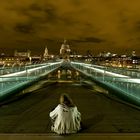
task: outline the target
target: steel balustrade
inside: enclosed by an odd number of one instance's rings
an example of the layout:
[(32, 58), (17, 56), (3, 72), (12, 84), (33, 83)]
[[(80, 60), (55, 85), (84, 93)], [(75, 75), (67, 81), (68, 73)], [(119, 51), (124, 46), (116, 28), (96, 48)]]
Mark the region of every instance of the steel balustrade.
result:
[[(100, 82), (105, 85), (114, 89), (120, 92), (127, 97), (139, 103), (140, 103), (140, 93), (139, 95), (140, 87), (140, 73), (135, 71), (134, 72), (126, 69), (120, 69), (114, 68), (114, 72), (112, 68), (88, 64), (77, 62), (68, 62), (73, 68), (90, 77), (95, 80)], [(13, 68), (9, 69), (5, 68), (6, 73), (5, 71), (4, 73), (4, 69), (1, 69), (0, 84), (0, 97), (9, 93), (32, 82), (38, 80), (39, 78), (44, 76), (55, 70), (66, 63), (66, 62), (61, 61), (59, 62), (45, 63), (41, 64), (31, 65), (19, 68)]]
[(11, 69), (11, 73), (10, 73), (3, 75), (0, 76), (0, 97), (4, 96), (4, 95), (8, 94), (13, 91), (18, 89), (19, 88), (26, 86), (26, 85), (31, 83), (46, 75), (60, 67), (62, 63), (62, 61), (60, 62), (44, 63), (42, 64), (26, 66), (25, 68), (20, 71), (16, 71), (15, 68)]
[[(88, 64), (77, 62), (71, 62), (71, 66), (79, 71), (85, 75), (86, 75), (97, 81), (98, 81), (103, 84), (116, 90), (123, 94), (126, 98), (133, 99), (131, 100), (135, 101), (140, 104), (140, 78), (135, 78), (130, 73), (129, 77), (127, 74), (125, 76), (123, 72), (122, 71), (122, 75), (120, 71), (117, 74), (115, 69), (115, 72), (113, 72), (113, 68), (111, 68), (111, 69), (100, 66), (92, 65), (93, 64)], [(138, 75), (137, 77), (139, 76), (139, 71), (134, 73)], [(128, 74), (130, 71), (131, 70), (128, 70)], [(127, 73), (127, 70), (125, 70), (126, 72)]]

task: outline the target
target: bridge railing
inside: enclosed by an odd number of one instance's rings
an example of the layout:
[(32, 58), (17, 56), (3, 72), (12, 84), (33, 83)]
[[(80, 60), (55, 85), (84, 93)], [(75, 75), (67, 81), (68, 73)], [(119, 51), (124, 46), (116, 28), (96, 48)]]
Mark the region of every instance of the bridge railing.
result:
[(12, 77), (0, 77), (0, 97), (6, 94), (7, 93), (9, 93), (18, 88), (25, 85), (30, 82), (31, 82), (37, 78), (33, 77), (20, 77), (14, 76), (16, 77), (12, 76), (14, 77), (10, 76)]
[(103, 69), (99, 67), (91, 66), (93, 65), (88, 65), (83, 63), (75, 62), (71, 62), (71, 66), (73, 67), (85, 75), (86, 75), (97, 81), (98, 81), (103, 84), (109, 87), (114, 89), (120, 93), (127, 98), (128, 98), (134, 101), (134, 102), (136, 101), (140, 106), (140, 79), (138, 78), (132, 78), (128, 76), (120, 74), (113, 72), (108, 71), (107, 69)]
[(140, 71), (136, 69), (120, 68), (112, 67), (110, 67), (102, 66), (102, 69), (105, 70), (115, 73), (121, 74), (127, 76), (135, 78), (140, 78)]
[(134, 69), (121, 67), (117, 67), (105, 66), (90, 64), (87, 64), (85, 63), (86, 66), (88, 66), (101, 69), (107, 71), (115, 73), (120, 74), (134, 78), (140, 78), (140, 70), (138, 69)]
[(35, 65), (26, 67), (26, 69), (13, 73), (8, 74), (0, 76), (0, 97), (8, 94), (11, 92), (16, 91), (18, 89), (22, 88), (27, 85), (28, 85), (42, 77), (48, 74), (61, 66), (62, 62), (56, 62), (52, 63), (49, 63), (41, 64), (34, 66)]
[(25, 65), (19, 66), (21, 65), (17, 66), (9, 67), (4, 67), (0, 68), (0, 75), (5, 75), (13, 73), (15, 73), (27, 70), (39, 67), (51, 64), (52, 63), (40, 63), (42, 64), (37, 64)]

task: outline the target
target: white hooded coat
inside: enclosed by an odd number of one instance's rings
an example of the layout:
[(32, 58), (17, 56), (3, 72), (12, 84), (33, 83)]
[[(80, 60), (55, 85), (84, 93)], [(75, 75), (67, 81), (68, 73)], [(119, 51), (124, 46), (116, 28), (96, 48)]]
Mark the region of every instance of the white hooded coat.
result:
[(76, 106), (72, 107), (69, 107), (63, 104), (59, 104), (51, 113), (50, 111), (50, 116), (53, 121), (54, 119), (54, 123), (52, 127), (52, 131), (53, 131), (59, 134), (66, 134), (75, 133), (80, 130), (81, 115), (79, 111), (78, 111)]

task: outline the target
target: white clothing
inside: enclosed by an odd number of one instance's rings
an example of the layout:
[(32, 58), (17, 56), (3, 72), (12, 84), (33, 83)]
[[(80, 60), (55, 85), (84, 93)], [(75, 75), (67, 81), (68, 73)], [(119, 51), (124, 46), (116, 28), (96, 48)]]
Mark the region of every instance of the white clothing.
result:
[(63, 104), (59, 104), (51, 113), (50, 111), (50, 116), (53, 121), (54, 119), (54, 125), (52, 127), (52, 131), (53, 131), (59, 134), (66, 134), (75, 133), (80, 130), (81, 115), (79, 111), (78, 111), (76, 106), (74, 107), (67, 107), (67, 106)]

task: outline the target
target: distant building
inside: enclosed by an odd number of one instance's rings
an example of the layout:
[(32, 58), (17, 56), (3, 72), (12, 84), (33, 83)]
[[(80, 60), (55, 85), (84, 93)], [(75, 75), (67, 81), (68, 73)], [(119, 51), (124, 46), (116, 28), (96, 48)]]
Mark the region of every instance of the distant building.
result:
[(135, 57), (136, 55), (136, 51), (134, 49), (132, 52), (132, 57)]
[(112, 53), (108, 52), (101, 52), (99, 55), (99, 57), (112, 57)]
[(69, 59), (69, 57), (71, 50), (68, 44), (67, 45), (67, 40), (64, 40), (63, 44), (61, 45), (60, 52), (60, 56), (64, 59)]
[(48, 51), (48, 49), (46, 45), (43, 56), (43, 60), (48, 60), (56, 58), (55, 57), (53, 54), (49, 54)]
[(16, 50), (15, 49), (14, 56), (17, 57), (27, 57), (27, 58), (31, 57), (31, 51), (29, 50), (25, 52), (19, 52)]
[(45, 50), (43, 56), (44, 58), (48, 58), (49, 53), (48, 55), (48, 49), (46, 45)]

